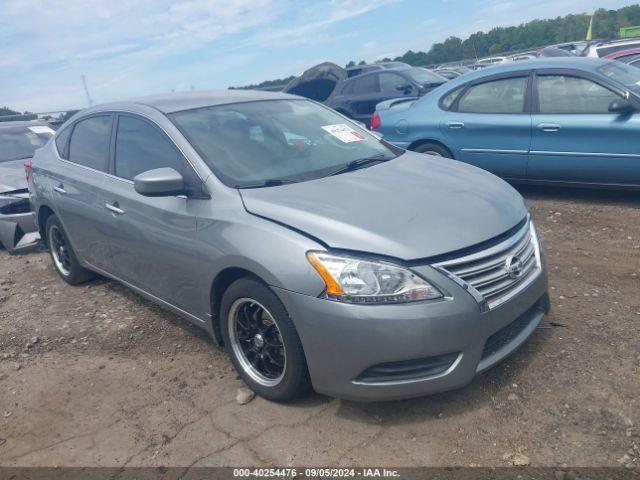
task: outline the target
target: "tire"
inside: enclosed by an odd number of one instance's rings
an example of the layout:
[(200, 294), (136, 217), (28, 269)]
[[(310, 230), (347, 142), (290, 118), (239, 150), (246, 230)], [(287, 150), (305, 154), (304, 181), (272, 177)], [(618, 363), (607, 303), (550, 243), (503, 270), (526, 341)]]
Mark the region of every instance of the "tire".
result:
[(419, 145), (415, 147), (414, 151), (420, 153), (447, 158), (453, 158), (451, 152), (443, 146), (436, 143), (427, 142)]
[(274, 292), (261, 282), (247, 277), (236, 280), (228, 287), (222, 298), (220, 312), (221, 331), (227, 353), (240, 376), (255, 393), (267, 399), (279, 402), (290, 401), (301, 395), (309, 389), (310, 381), (305, 356), (299, 337), (286, 309)]
[(64, 281), (71, 285), (76, 285), (84, 283), (95, 278), (96, 274), (82, 267), (77, 258), (77, 257), (70, 244), (67, 236), (58, 218), (54, 215), (50, 215), (47, 220), (45, 229), (47, 245), (50, 253), (55, 270)]

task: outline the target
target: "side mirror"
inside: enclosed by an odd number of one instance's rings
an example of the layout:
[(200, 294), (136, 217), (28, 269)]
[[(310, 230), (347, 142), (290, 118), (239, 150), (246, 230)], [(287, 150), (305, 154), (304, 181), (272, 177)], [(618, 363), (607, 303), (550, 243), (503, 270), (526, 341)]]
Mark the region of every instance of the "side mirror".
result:
[(412, 89), (411, 85), (407, 85), (409, 84), (405, 85), (397, 86), (396, 89), (401, 92), (405, 94), (411, 93)]
[(626, 99), (617, 99), (612, 101), (609, 105), (608, 110), (609, 112), (624, 115), (632, 113), (634, 109), (633, 105)]
[(134, 183), (134, 188), (136, 192), (142, 195), (152, 197), (161, 197), (181, 195), (185, 193), (185, 188), (183, 176), (172, 168), (167, 167), (145, 171), (139, 174), (133, 179)]

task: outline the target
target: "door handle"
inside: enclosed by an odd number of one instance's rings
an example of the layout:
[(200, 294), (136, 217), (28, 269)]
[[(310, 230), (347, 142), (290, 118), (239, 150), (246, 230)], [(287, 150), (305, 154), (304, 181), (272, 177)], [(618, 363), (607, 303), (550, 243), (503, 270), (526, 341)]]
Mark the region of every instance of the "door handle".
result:
[(545, 132), (555, 132), (560, 130), (561, 129), (561, 125), (552, 123), (542, 123), (537, 125), (538, 129), (539, 129)]
[(62, 184), (61, 184), (57, 186), (52, 187), (54, 188), (52, 189), (58, 193), (63, 195), (67, 193), (65, 189), (64, 189)]
[(450, 129), (460, 129), (464, 127), (464, 123), (459, 121), (451, 121), (447, 123), (447, 124)]
[(116, 201), (113, 205), (109, 204), (105, 204), (105, 208), (113, 213), (117, 215), (122, 215), (126, 212), (118, 206), (117, 202)]

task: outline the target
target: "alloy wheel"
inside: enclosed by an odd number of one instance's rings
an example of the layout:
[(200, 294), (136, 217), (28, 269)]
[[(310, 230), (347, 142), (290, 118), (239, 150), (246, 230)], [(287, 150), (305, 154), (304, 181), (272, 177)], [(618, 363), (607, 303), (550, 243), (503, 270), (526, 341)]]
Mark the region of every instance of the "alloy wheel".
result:
[(233, 352), (244, 371), (255, 381), (263, 386), (272, 387), (280, 383), (284, 376), (286, 365), (286, 353), (281, 333), (273, 316), (262, 304), (250, 298), (241, 298), (234, 301), (229, 311), (228, 318), (228, 329)]
[(57, 225), (52, 225), (49, 231), (50, 248), (54, 262), (59, 272), (66, 277), (71, 274), (71, 261), (69, 248), (61, 231)]

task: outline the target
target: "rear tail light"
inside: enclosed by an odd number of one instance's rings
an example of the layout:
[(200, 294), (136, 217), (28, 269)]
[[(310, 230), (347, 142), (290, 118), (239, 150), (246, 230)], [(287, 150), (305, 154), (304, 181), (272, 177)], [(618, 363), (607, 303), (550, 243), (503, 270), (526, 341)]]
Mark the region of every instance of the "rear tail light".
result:
[(373, 130), (377, 129), (381, 127), (381, 120), (379, 115), (377, 111), (375, 112), (374, 112), (370, 122), (370, 129)]
[(27, 182), (28, 183), (32, 167), (32, 163), (29, 159), (29, 161), (24, 162), (25, 174), (25, 178)]

